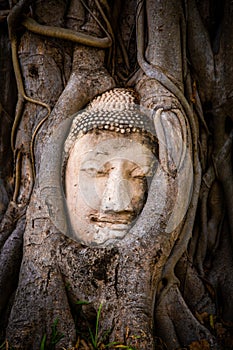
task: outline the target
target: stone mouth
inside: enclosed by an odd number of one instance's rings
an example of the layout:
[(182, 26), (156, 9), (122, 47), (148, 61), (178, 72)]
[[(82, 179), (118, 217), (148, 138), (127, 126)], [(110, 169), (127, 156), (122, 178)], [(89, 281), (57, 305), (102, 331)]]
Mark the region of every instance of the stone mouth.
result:
[(107, 226), (111, 226), (111, 228), (116, 227), (121, 227), (121, 226), (125, 228), (128, 227), (133, 220), (133, 218), (131, 215), (126, 217), (117, 217), (117, 215), (113, 217), (114, 216), (107, 216), (91, 215), (90, 218), (91, 222), (92, 222), (96, 225), (101, 226), (99, 227)]
[(114, 223), (115, 224), (111, 223), (106, 222), (102, 223), (98, 223), (97, 226), (101, 228), (106, 228), (107, 230), (107, 228), (111, 230), (112, 231), (123, 231), (128, 230), (131, 225), (130, 224)]

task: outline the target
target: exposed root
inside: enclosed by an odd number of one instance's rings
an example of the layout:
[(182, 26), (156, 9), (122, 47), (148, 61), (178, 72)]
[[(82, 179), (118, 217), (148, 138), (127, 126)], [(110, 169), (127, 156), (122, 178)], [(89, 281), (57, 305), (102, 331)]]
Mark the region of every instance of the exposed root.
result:
[[(12, 129), (11, 138), (11, 145), (13, 152), (15, 148), (14, 143), (16, 134), (19, 123), (20, 122), (24, 106), (24, 101), (30, 102), (41, 106), (47, 109), (48, 113), (49, 116), (51, 111), (49, 105), (41, 101), (28, 97), (25, 92), (22, 79), (20, 67), (18, 59), (17, 50), (17, 39), (14, 33), (12, 33), (11, 38), (12, 56), (12, 60), (16, 79), (18, 91), (18, 100), (16, 108), (16, 113)], [(12, 32), (11, 28), (10, 31)]]
[[(13, 65), (18, 89), (18, 100), (16, 109), (16, 113), (12, 129), (11, 138), (11, 147), (14, 152), (14, 143), (17, 130), (22, 114), (24, 107), (24, 101), (34, 103), (46, 108), (48, 112), (46, 116), (38, 124), (33, 134), (30, 146), (30, 150), (33, 172), (33, 178), (35, 178), (35, 171), (34, 150), (33, 152), (35, 136), (42, 125), (48, 118), (51, 112), (49, 105), (41, 101), (28, 97), (25, 92), (24, 89), (21, 73), (17, 52), (17, 39), (16, 34), (15, 21), (18, 20), (23, 10), (28, 4), (28, 0), (21, 0), (19, 4), (13, 8), (8, 17), (9, 31), (11, 40)], [(25, 15), (21, 23), (25, 28), (34, 33), (55, 38), (57, 38), (93, 47), (102, 48), (107, 48), (112, 46), (112, 38), (99, 21), (95, 18), (96, 21), (106, 34), (107, 38), (98, 38), (79, 32), (73, 31), (69, 29), (49, 26), (41, 25), (31, 18), (25, 17)], [(102, 15), (113, 38), (113, 32), (111, 26), (98, 1), (95, 2)], [(16, 178), (18, 178), (18, 174), (16, 174)], [(15, 191), (16, 195), (17, 191)]]
[(17, 203), (16, 202), (18, 195), (20, 187), (21, 177), (21, 165), (22, 155), (21, 151), (18, 151), (16, 158), (15, 175), (15, 185), (13, 197), (13, 202)]
[[(25, 92), (21, 72), (17, 51), (18, 47), (17, 42), (17, 37), (16, 33), (17, 29), (17, 22), (18, 22), (22, 12), (27, 5), (29, 4), (29, 0), (21, 0), (11, 11), (8, 17), (8, 21), (9, 33), (11, 42), (12, 54), (12, 61), (17, 85), (18, 93), (18, 98), (15, 117), (12, 128), (11, 135), (11, 147), (14, 152), (15, 150), (15, 139), (17, 131), (22, 115), (25, 101), (33, 103), (41, 106), (47, 109), (47, 113), (46, 120), (50, 114), (51, 110), (49, 105), (39, 100), (34, 99), (27, 96)], [(20, 186), (20, 167), (21, 153), (19, 150), (16, 160), (15, 190), (13, 197), (13, 201), (16, 201)], [(31, 155), (33, 167), (34, 170), (34, 160), (33, 145), (31, 148)], [(35, 135), (39, 128), (36, 129)], [(31, 180), (33, 181), (34, 176)]]
[(30, 144), (30, 153), (32, 165), (32, 174), (33, 174), (32, 178), (35, 179), (36, 174), (35, 165), (34, 146), (34, 144), (36, 136), (38, 132), (41, 127), (45, 122), (48, 118), (50, 114), (48, 113), (38, 124), (35, 129), (32, 135), (31, 141)]
[(7, 209), (1, 222), (0, 229), (0, 249), (1, 249), (7, 239), (12, 232), (17, 222), (25, 213), (25, 207), (19, 207), (15, 202), (11, 201), (9, 204)]
[(157, 330), (157, 334), (169, 345), (169, 349), (176, 349), (190, 344), (195, 341), (197, 342), (206, 341), (207, 345), (209, 344), (209, 348), (214, 349), (218, 349), (216, 342), (216, 340), (207, 329), (207, 328), (202, 325), (198, 321), (193, 315), (186, 304), (177, 286), (173, 286), (170, 290), (168, 294), (163, 297), (159, 302), (156, 308), (156, 314), (155, 329)]
[[(112, 76), (114, 76), (115, 66), (115, 39), (113, 30), (109, 20), (105, 14), (98, 0), (95, 0), (95, 3), (102, 17), (106, 24), (108, 33), (109, 33), (112, 41), (112, 45), (108, 56), (108, 61), (107, 65), (112, 67), (111, 72)], [(109, 15), (110, 13), (110, 9), (108, 5), (107, 7)]]
[(107, 48), (111, 47), (112, 43), (111, 37), (109, 35), (107, 31), (103, 28), (101, 24), (101, 28), (104, 29), (107, 36), (106, 38), (99, 38), (85, 34), (81, 32), (77, 32), (69, 29), (64, 28), (41, 25), (31, 18), (24, 17), (22, 24), (25, 28), (34, 33), (45, 36), (66, 40), (88, 46), (99, 48)]
[(144, 30), (144, 15), (145, 9), (144, 10), (145, 3), (139, 0), (137, 3), (137, 32), (138, 54), (138, 63), (147, 76), (153, 79), (155, 79), (174, 95), (181, 104), (186, 114), (191, 130), (193, 150), (193, 165), (194, 171), (193, 194), (184, 224), (178, 239), (177, 240), (170, 256), (164, 268), (162, 276), (162, 280), (166, 281), (165, 293), (174, 283), (177, 284), (178, 282), (177, 278), (175, 277), (174, 270), (176, 264), (186, 249), (192, 234), (192, 230), (194, 223), (194, 219), (198, 200), (201, 181), (201, 168), (198, 156), (198, 142), (196, 122), (194, 118), (194, 114), (182, 91), (179, 87), (177, 80), (174, 84), (174, 78), (169, 77), (167, 72), (166, 72), (160, 67), (149, 64), (144, 57), (144, 39), (145, 35)]
[[(206, 254), (208, 239), (209, 234), (207, 224), (207, 200), (209, 195), (210, 189), (211, 191), (215, 179), (222, 176), (218, 173), (224, 171), (222, 169), (224, 162), (227, 158), (230, 152), (231, 152), (233, 136), (233, 131), (231, 131), (230, 135), (216, 156), (214, 156), (212, 160), (213, 160), (212, 164), (204, 175), (202, 179), (203, 180), (202, 185), (201, 193), (202, 193), (202, 210), (201, 214), (202, 220), (202, 229), (201, 236), (199, 240), (197, 254), (197, 262), (200, 273), (203, 275), (203, 264)], [(228, 192), (230, 189), (228, 186)], [(219, 220), (222, 222), (222, 219)], [(230, 205), (231, 207), (231, 202)], [(221, 222), (220, 225), (221, 227)]]
[(1, 268), (0, 275), (0, 285), (1, 289), (0, 304), (0, 314), (2, 309), (6, 306), (7, 302), (15, 288), (17, 284), (18, 276), (19, 271), (21, 262), (22, 254), (22, 249), (23, 235), (25, 227), (25, 216), (18, 221), (16, 229), (14, 230), (6, 241), (1, 249), (0, 258), (0, 264)]

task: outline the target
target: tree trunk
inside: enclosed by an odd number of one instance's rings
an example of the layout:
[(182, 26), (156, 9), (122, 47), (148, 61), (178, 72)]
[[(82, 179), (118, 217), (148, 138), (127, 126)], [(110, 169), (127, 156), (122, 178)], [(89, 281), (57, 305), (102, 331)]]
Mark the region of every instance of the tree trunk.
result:
[[(232, 60), (230, 40), (233, 34), (231, 19), (232, 5), (230, 1), (201, 3), (195, 0), (162, 2), (158, 0), (108, 2), (95, 0), (41, 1), (20, 0), (14, 2), (0, 1), (1, 50), (0, 125), (0, 217), (1, 221), (0, 250), (0, 319), (2, 348), (27, 349), (101, 349), (109, 348), (146, 349), (231, 349), (233, 345), (232, 331), (233, 313), (232, 245), (233, 229), (231, 199), (233, 195), (232, 180), (232, 121), (231, 108)], [(75, 116), (95, 97), (119, 86), (123, 96), (128, 90), (138, 96), (140, 108), (152, 118), (158, 144), (158, 168), (151, 181), (145, 205), (135, 224), (124, 238), (109, 246), (92, 246), (73, 239), (70, 233), (61, 178), (62, 156), (65, 140)], [(120, 101), (121, 110), (124, 102)]]

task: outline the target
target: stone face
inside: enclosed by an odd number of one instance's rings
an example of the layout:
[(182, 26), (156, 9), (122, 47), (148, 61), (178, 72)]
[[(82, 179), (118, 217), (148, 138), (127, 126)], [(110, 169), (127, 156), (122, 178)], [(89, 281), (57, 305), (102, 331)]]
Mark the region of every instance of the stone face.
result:
[[(186, 127), (183, 114), (176, 108), (164, 112), (160, 107), (153, 116), (152, 108), (141, 107), (134, 101), (125, 101), (131, 96), (127, 90), (119, 89), (114, 89), (109, 92), (102, 94), (89, 104), (86, 109), (66, 120), (53, 134), (48, 145), (43, 154), (41, 165), (40, 190), (45, 205), (48, 209), (50, 218), (58, 230), (78, 242), (93, 246), (125, 245), (137, 238), (159, 231), (160, 220), (162, 220), (163, 231), (170, 235), (182, 221), (185, 215), (189, 204), (192, 191), (192, 163), (189, 139), (185, 132)], [(126, 105), (125, 111), (121, 108), (121, 112), (129, 117), (129, 109), (132, 126), (130, 132), (123, 133), (105, 128), (113, 119), (116, 124), (117, 111), (116, 106), (118, 102)], [(104, 117), (104, 129), (89, 128), (85, 134), (80, 126), (85, 116), (86, 123), (94, 122), (97, 117), (93, 117), (94, 110), (100, 119)], [(139, 114), (144, 127), (133, 132), (133, 125)]]
[(68, 211), (75, 238), (79, 241), (89, 244), (100, 244), (114, 240), (123, 238), (136, 220), (142, 209), (146, 200), (150, 178), (153, 174), (153, 169), (156, 162), (156, 158), (150, 149), (145, 143), (145, 137), (140, 134), (131, 134), (124, 136), (115, 132), (98, 131), (84, 135), (75, 142), (69, 156), (65, 173), (65, 189)]

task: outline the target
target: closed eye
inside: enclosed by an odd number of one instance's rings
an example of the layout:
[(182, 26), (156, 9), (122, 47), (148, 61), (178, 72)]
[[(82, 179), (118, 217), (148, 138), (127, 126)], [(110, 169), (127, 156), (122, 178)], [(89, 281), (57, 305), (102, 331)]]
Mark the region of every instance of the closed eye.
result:
[(129, 173), (130, 177), (135, 178), (143, 178), (145, 177), (145, 173), (142, 168), (138, 167), (135, 168)]
[(81, 171), (88, 175), (92, 177), (102, 177), (107, 175), (107, 172), (106, 171), (102, 169), (98, 169), (93, 167), (88, 167), (84, 168), (81, 168)]
[(89, 168), (83, 168), (79, 169), (83, 172), (85, 172), (85, 174), (87, 174), (94, 177), (94, 175), (95, 177), (98, 171), (96, 168), (92, 167), (87, 167)]
[(138, 178), (151, 177), (153, 173), (152, 167), (151, 166), (137, 167), (139, 166), (135, 167), (130, 173), (130, 176), (134, 178)]

